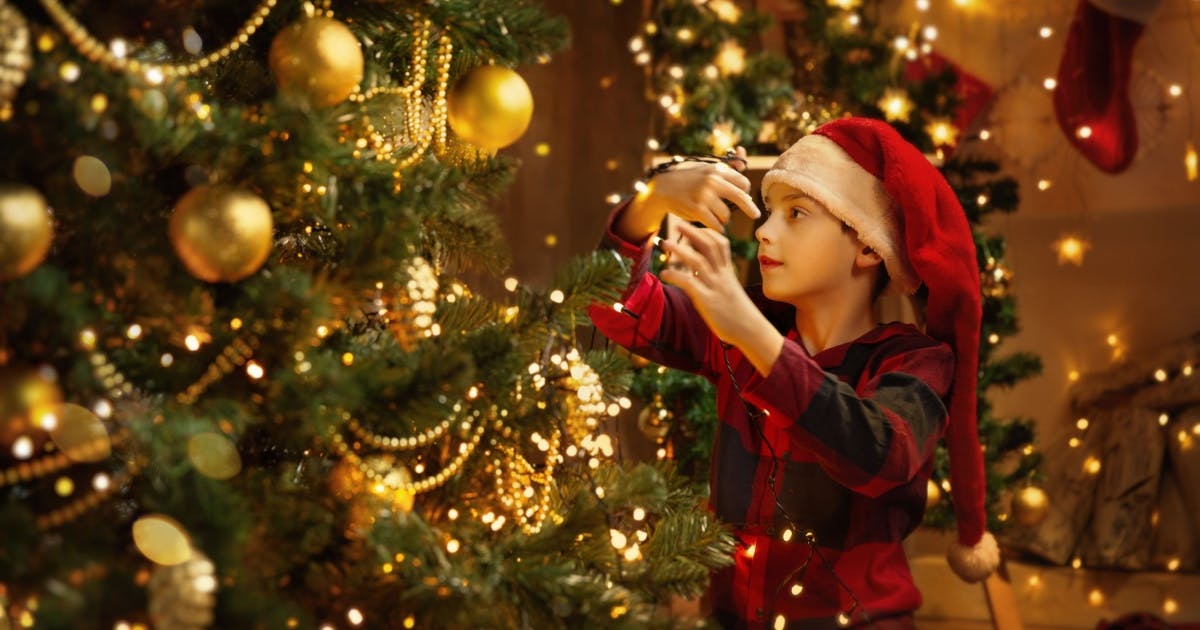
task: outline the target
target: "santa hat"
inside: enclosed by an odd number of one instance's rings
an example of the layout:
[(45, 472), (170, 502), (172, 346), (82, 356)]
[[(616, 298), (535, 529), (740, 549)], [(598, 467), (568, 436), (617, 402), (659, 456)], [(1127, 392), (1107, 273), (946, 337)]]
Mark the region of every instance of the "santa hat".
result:
[(772, 186), (781, 182), (807, 193), (857, 232), (862, 242), (880, 255), (891, 279), (888, 291), (911, 295), (922, 283), (927, 287), (926, 334), (952, 346), (956, 357), (955, 379), (950, 395), (946, 440), (950, 456), (950, 482), (959, 535), (947, 554), (952, 568), (964, 579), (975, 583), (990, 574), (1000, 562), (995, 538), (986, 531), (985, 480), (982, 455), (977, 433), (976, 398), (981, 302), (980, 278), (972, 232), (960, 203), (945, 179), (923, 154), (885, 122), (862, 118), (843, 118), (822, 125), (784, 152), (764, 177), (761, 188), (764, 199)]

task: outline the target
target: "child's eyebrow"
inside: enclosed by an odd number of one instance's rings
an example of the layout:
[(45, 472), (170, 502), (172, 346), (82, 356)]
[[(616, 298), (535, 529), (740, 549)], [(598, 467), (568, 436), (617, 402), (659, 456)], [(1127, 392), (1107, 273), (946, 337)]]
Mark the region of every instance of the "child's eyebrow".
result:
[(826, 207), (820, 201), (808, 194), (803, 192), (797, 192), (788, 194), (782, 197), (780, 201), (800, 200), (809, 202), (814, 206), (822, 210), (827, 211)]

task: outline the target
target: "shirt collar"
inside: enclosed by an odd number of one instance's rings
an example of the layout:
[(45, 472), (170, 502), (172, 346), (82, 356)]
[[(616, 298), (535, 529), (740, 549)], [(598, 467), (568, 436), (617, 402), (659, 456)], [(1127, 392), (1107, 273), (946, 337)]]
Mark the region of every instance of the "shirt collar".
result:
[[(878, 343), (897, 336), (920, 333), (913, 325), (900, 322), (892, 322), (884, 324), (880, 324), (854, 340), (835, 346), (830, 347), (810, 356), (823, 368), (831, 368), (841, 365), (851, 347), (858, 345)], [(786, 333), (786, 338), (791, 339), (803, 348), (798, 332), (793, 325)]]

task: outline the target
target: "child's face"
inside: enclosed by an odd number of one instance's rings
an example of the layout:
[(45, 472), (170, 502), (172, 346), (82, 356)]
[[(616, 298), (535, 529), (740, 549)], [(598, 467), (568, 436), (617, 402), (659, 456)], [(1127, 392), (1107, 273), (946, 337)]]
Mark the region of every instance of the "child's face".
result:
[(861, 247), (855, 232), (843, 228), (842, 222), (829, 213), (824, 206), (798, 189), (778, 182), (771, 187), (766, 198), (766, 220), (756, 231), (760, 269), (762, 273), (764, 295), (769, 299), (796, 305), (808, 304), (847, 286), (855, 269), (855, 261)]

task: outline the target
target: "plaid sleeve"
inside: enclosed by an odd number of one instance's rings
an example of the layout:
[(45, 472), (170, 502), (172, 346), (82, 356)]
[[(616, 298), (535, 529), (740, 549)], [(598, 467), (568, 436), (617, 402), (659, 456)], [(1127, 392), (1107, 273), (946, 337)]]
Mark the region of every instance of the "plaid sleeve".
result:
[(614, 342), (647, 359), (669, 367), (716, 378), (716, 359), (719, 355), (720, 343), (684, 292), (676, 287), (664, 285), (650, 270), (653, 251), (648, 239), (637, 244), (624, 240), (613, 231), (614, 222), (627, 205), (628, 200), (615, 208), (609, 218), (601, 246), (633, 261), (629, 283), (617, 304), (592, 303), (588, 309), (589, 316), (597, 329)]
[(949, 415), (943, 402), (951, 387), (955, 362), (950, 346), (922, 336), (901, 336), (881, 344), (870, 364), (876, 366), (858, 389), (821, 369), (800, 344), (787, 339), (781, 354), (766, 378), (755, 372), (742, 391), (747, 401), (765, 410), (768, 421), (787, 431), (797, 444), (813, 452), (823, 469), (836, 481), (855, 491), (873, 498), (912, 480), (931, 456)]

